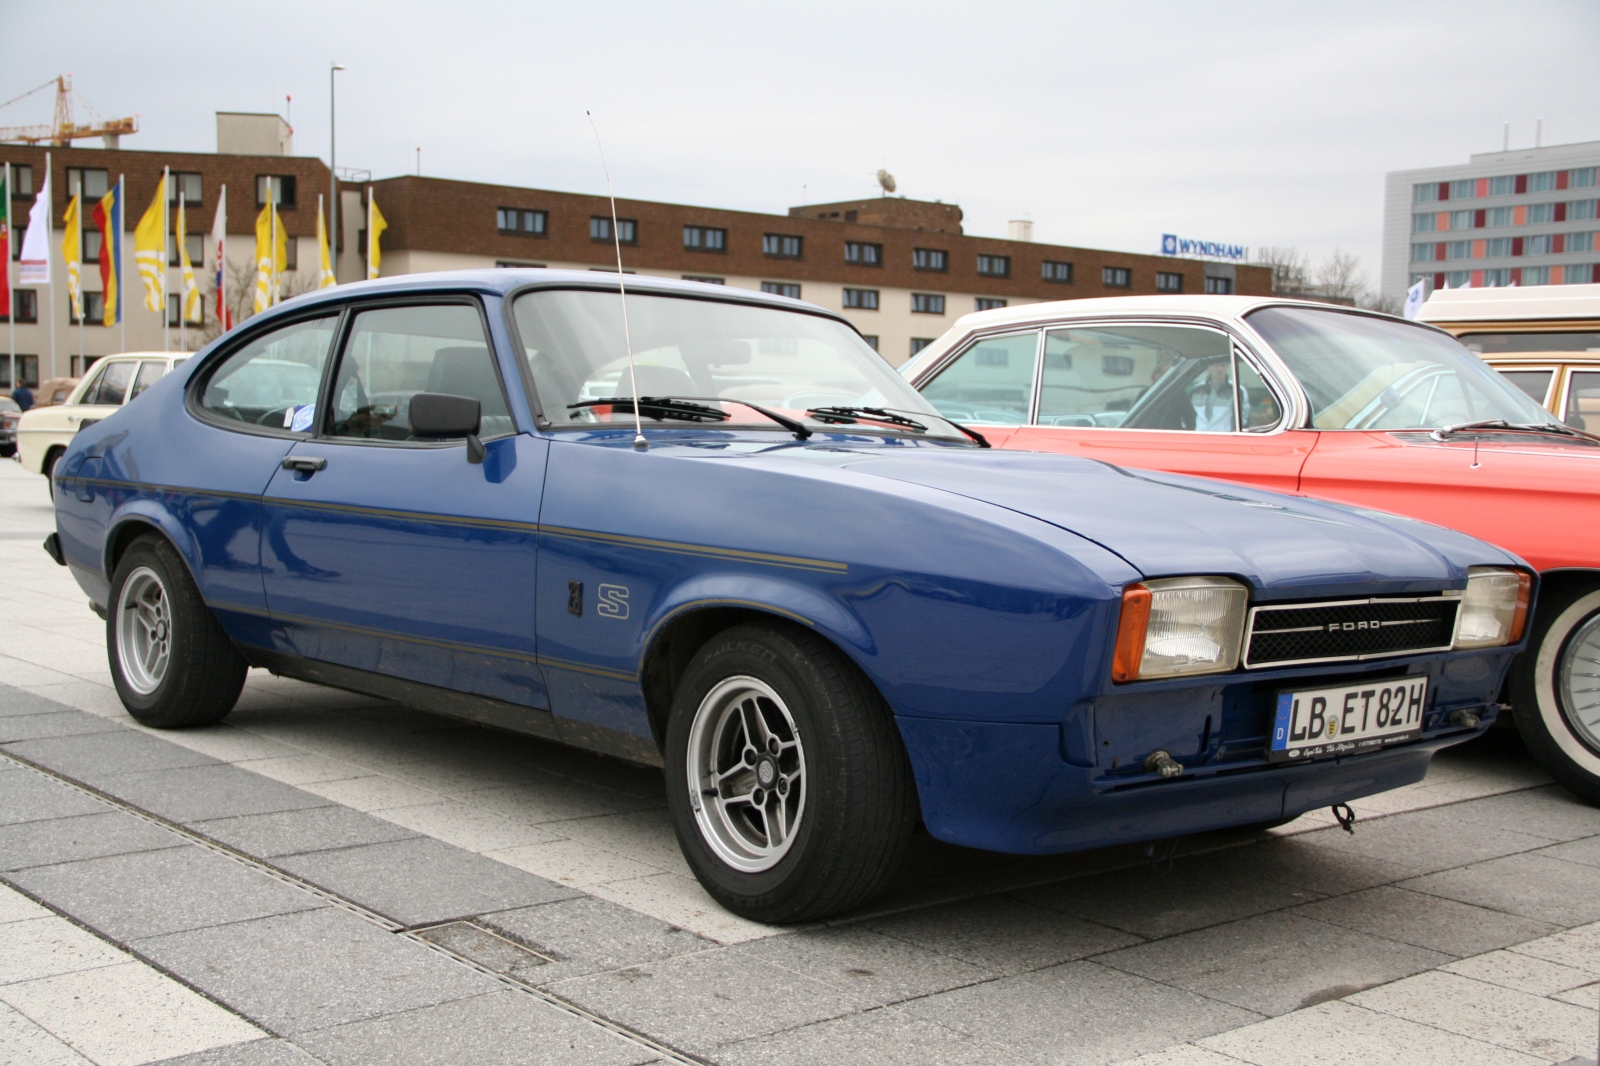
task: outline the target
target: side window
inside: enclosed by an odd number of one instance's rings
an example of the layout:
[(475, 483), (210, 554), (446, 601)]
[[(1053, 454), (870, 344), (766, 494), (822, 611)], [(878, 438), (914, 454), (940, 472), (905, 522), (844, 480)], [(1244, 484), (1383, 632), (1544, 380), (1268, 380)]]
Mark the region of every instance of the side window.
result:
[(317, 395), (325, 365), (339, 319), (337, 313), (288, 325), (257, 337), (226, 358), (208, 377), (200, 401), (201, 407), (215, 415), (246, 424), (306, 432), (312, 428)]
[(1235, 357), (1241, 428), (1246, 431), (1261, 431), (1274, 428), (1282, 420), (1282, 410), (1278, 401), (1254, 367), (1236, 352)]
[(150, 386), (163, 377), (167, 370), (165, 362), (146, 361), (139, 365), (139, 369), (128, 397), (129, 402), (141, 394)]
[(1027, 422), (1031, 411), (1037, 346), (1037, 333), (1030, 333), (980, 340), (949, 365), (922, 389), (924, 396), (943, 414), (957, 421), (996, 425), (1021, 425)]
[(373, 309), (356, 314), (334, 381), (331, 436), (410, 442), (409, 401), (419, 391), (471, 397), (480, 401), (482, 416), (480, 436), (486, 439), (514, 433), (514, 427), (476, 305), (442, 304)]
[(1173, 326), (1107, 326), (1055, 330), (1047, 333), (1040, 393), (1039, 421), (1041, 425), (1220, 432), (1231, 432), (1238, 428), (1231, 343), (1225, 334), (1214, 330)]
[(1574, 370), (1570, 374), (1564, 418), (1567, 425), (1593, 433), (1600, 432), (1600, 371)]
[(132, 362), (108, 362), (85, 393), (81, 403), (93, 405), (120, 405), (123, 401), (137, 364)]
[(1520, 369), (1497, 368), (1504, 378), (1540, 405), (1544, 405), (1549, 392), (1549, 387), (1555, 371), (1550, 368)]

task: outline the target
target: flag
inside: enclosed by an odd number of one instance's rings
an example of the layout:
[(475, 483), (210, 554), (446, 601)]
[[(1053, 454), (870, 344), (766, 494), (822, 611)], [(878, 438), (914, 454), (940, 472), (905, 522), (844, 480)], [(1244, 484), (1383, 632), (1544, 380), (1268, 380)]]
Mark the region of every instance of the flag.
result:
[(155, 196), (137, 226), (135, 232), (135, 259), (145, 292), (145, 305), (148, 310), (165, 313), (166, 279), (166, 229), (165, 224), (166, 174), (158, 182)]
[(1408, 319), (1415, 319), (1420, 311), (1426, 297), (1426, 280), (1418, 280), (1407, 292), (1403, 310), (1403, 316)]
[(50, 236), (51, 178), (47, 169), (42, 188), (36, 196), (29, 214), (29, 221), (20, 253), (20, 281), (25, 283), (51, 284), (50, 255), (48, 245)]
[(231, 311), (226, 300), (226, 185), (220, 189), (215, 219), (211, 235), (212, 252), (214, 259), (214, 285), (217, 319), (224, 331), (231, 328)]
[(99, 259), (99, 270), (102, 281), (103, 297), (103, 325), (109, 328), (122, 320), (121, 291), (120, 283), (122, 267), (123, 213), (120, 193), (122, 188), (119, 183), (98, 201), (92, 213), (92, 219), (102, 237)]
[(257, 313), (278, 303), (282, 276), (287, 267), (287, 236), (274, 203), (270, 202), (261, 210), (256, 223), (256, 238), (257, 278), (254, 308)]
[(75, 194), (69, 202), (63, 214), (63, 230), (62, 251), (66, 269), (69, 300), (72, 316), (81, 321), (83, 317), (83, 304), (80, 271), (82, 244), (80, 212), (80, 196)]
[(317, 288), (324, 288), (336, 285), (337, 281), (330, 262), (330, 254), (328, 236), (323, 211), (321, 195), (319, 201), (317, 221), (317, 235), (320, 257), (320, 264), (317, 283)]
[(368, 264), (367, 279), (371, 280), (379, 278), (381, 256), (380, 237), (387, 227), (386, 221), (376, 205), (375, 199), (369, 188), (369, 209), (367, 247), (368, 245)]
[(192, 264), (187, 249), (186, 211), (184, 197), (180, 194), (175, 224), (175, 234), (178, 245), (182, 285), (181, 308), (181, 321), (185, 323), (199, 321), (203, 318), (201, 297)]
[(9, 284), (11, 256), (10, 252), (11, 238), (9, 223), (11, 199), (10, 194), (10, 167), (7, 163), (0, 171), (0, 306), (9, 317), (13, 310)]

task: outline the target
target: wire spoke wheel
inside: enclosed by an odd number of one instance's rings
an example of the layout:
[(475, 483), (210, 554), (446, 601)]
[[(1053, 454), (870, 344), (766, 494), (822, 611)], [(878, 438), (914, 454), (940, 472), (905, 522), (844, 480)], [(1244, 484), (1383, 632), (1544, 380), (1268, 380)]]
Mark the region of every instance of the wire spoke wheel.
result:
[(713, 686), (701, 701), (689, 731), (687, 778), (691, 803), (703, 839), (722, 861), (741, 872), (758, 873), (775, 867), (789, 851), (806, 812), (806, 756), (793, 716), (778, 693), (768, 684), (752, 676), (732, 676)]
[(1590, 618), (1570, 637), (1561, 653), (1556, 688), (1561, 707), (1574, 733), (1590, 747), (1600, 752), (1600, 613)]
[(160, 576), (150, 567), (142, 566), (132, 572), (124, 582), (116, 609), (116, 638), (124, 682), (138, 694), (149, 695), (159, 687), (166, 676), (172, 653), (172, 615), (169, 596)]

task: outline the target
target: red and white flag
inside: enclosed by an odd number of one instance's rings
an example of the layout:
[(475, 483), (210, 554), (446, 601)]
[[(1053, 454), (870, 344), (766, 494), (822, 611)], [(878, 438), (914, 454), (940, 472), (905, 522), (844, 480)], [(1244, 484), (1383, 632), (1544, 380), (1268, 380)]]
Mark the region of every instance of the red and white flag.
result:
[(214, 224), (210, 236), (214, 265), (214, 283), (216, 306), (216, 316), (224, 331), (231, 328), (231, 314), (226, 298), (226, 185), (220, 188)]

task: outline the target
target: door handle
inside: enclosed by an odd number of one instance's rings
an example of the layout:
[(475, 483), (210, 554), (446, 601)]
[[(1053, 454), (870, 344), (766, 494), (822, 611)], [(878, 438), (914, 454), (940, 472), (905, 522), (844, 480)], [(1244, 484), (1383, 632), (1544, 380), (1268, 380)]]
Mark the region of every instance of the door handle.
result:
[(309, 475), (326, 468), (327, 463), (326, 459), (321, 457), (295, 456), (288, 456), (283, 459), (280, 464), (283, 469), (292, 470)]

